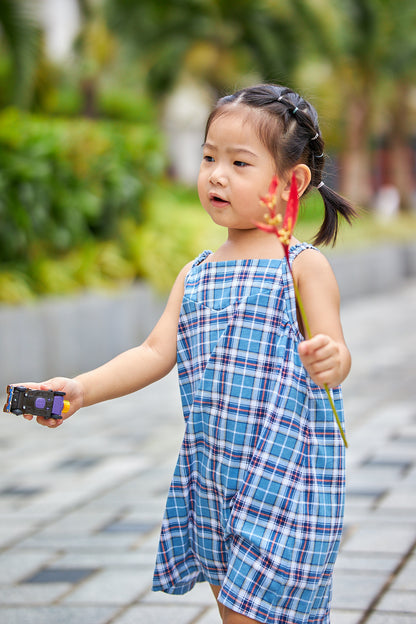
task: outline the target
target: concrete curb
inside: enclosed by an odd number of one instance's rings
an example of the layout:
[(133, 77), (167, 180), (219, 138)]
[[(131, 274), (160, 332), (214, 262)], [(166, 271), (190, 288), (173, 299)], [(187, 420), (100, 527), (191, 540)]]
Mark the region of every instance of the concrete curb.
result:
[[(138, 283), (123, 291), (105, 292), (90, 292), (74, 297), (44, 299), (32, 305), (24, 306), (0, 306), (0, 347), (3, 359), (0, 375), (0, 388), (11, 383), (46, 379), (57, 374), (71, 376), (99, 365), (122, 351), (139, 343), (148, 335), (163, 309), (165, 299), (156, 295), (146, 284)], [(339, 282), (342, 300), (394, 289), (408, 278), (416, 275), (416, 243), (403, 246), (393, 245), (372, 248), (352, 253), (329, 254), (329, 259)]]
[(0, 372), (0, 389), (9, 383), (44, 380), (55, 375), (72, 376), (101, 364), (120, 352), (140, 343), (153, 327), (163, 308), (164, 300), (156, 295), (146, 284), (138, 283), (122, 291), (103, 292), (99, 291), (81, 294), (75, 297), (46, 298), (28, 306), (0, 306), (0, 351), (2, 355), (2, 366)]
[(406, 279), (416, 276), (416, 243), (404, 245), (387, 245), (356, 251), (352, 253), (327, 254), (339, 284), (342, 299), (357, 297), (365, 295), (369, 295), (396, 288)]

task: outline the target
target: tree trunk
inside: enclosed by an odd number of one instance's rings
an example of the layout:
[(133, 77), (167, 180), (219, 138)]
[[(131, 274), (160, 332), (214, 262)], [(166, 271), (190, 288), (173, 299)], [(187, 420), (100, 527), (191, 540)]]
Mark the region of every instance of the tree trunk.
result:
[(364, 95), (348, 95), (346, 99), (346, 120), (344, 149), (340, 157), (340, 192), (357, 206), (370, 206), (373, 193), (371, 178), (371, 157), (369, 147), (369, 137), (370, 103), (368, 97)]
[(409, 210), (415, 207), (415, 199), (416, 183), (413, 172), (412, 153), (410, 142), (409, 129), (411, 128), (409, 110), (409, 86), (405, 84), (397, 85), (397, 90), (398, 96), (391, 112), (391, 119), (390, 134), (388, 142), (389, 150), (389, 157), (388, 161), (389, 169), (389, 179), (392, 185), (396, 187), (400, 196), (400, 207), (404, 210)]

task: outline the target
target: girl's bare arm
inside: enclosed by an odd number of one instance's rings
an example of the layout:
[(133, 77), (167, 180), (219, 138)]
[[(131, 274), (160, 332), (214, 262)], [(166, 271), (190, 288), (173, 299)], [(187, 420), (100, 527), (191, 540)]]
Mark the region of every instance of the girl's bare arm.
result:
[(310, 249), (303, 252), (297, 257), (293, 264), (294, 275), (304, 306), (312, 337), (299, 345), (299, 354), (304, 365), (314, 382), (321, 386), (326, 384), (330, 387), (334, 387), (340, 384), (348, 375), (351, 365), (351, 357), (344, 339), (340, 317), (340, 297), (337, 282), (332, 270), (326, 258), (315, 250)]
[[(70, 402), (70, 408), (63, 418), (67, 418), (80, 408), (125, 395), (138, 390), (165, 376), (173, 367), (176, 362), (176, 348), (177, 328), (184, 287), (184, 279), (191, 265), (187, 265), (179, 274), (174, 284), (164, 311), (158, 322), (146, 340), (139, 346), (127, 350), (101, 366), (72, 379), (61, 377), (56, 377), (40, 384), (25, 384), (33, 388), (47, 387), (56, 391), (60, 390), (66, 392), (66, 397)], [(38, 417), (37, 421), (41, 424), (53, 427), (59, 425), (62, 421), (48, 420)], [(32, 419), (31, 415), (26, 415), (26, 419)]]

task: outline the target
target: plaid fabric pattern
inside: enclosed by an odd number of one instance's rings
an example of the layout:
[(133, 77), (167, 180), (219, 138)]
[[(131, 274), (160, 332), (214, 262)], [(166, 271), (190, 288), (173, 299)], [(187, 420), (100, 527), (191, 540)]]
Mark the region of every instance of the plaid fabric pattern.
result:
[[(296, 307), (291, 279), (285, 260), (252, 259), (210, 263), (209, 252), (204, 252), (195, 262), (187, 277), (178, 331), (178, 371), (186, 429), (167, 501), (155, 571), (153, 589), (180, 594), (189, 591), (196, 582), (205, 581), (221, 586), (219, 600), (231, 609), (257, 621), (272, 624), (328, 623), (332, 572), (341, 536), (344, 499), (344, 448), (325, 392), (311, 381), (303, 367), (297, 352), (297, 344), (301, 339), (296, 319)], [(340, 388), (332, 392), (338, 412), (343, 415)], [(291, 248), (291, 260), (310, 245), (303, 244)]]

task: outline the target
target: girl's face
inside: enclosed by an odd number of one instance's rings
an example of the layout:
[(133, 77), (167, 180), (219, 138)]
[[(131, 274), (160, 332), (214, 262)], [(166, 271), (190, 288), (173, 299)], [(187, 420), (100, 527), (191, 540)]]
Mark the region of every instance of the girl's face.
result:
[(276, 173), (276, 164), (271, 154), (258, 137), (254, 125), (249, 120), (250, 113), (246, 107), (241, 107), (219, 116), (211, 123), (203, 150), (203, 156), (198, 179), (198, 192), (202, 206), (216, 223), (230, 229), (242, 230), (255, 229), (254, 221), (262, 221), (265, 210), (260, 203), (260, 197), (266, 195), (272, 178)]

